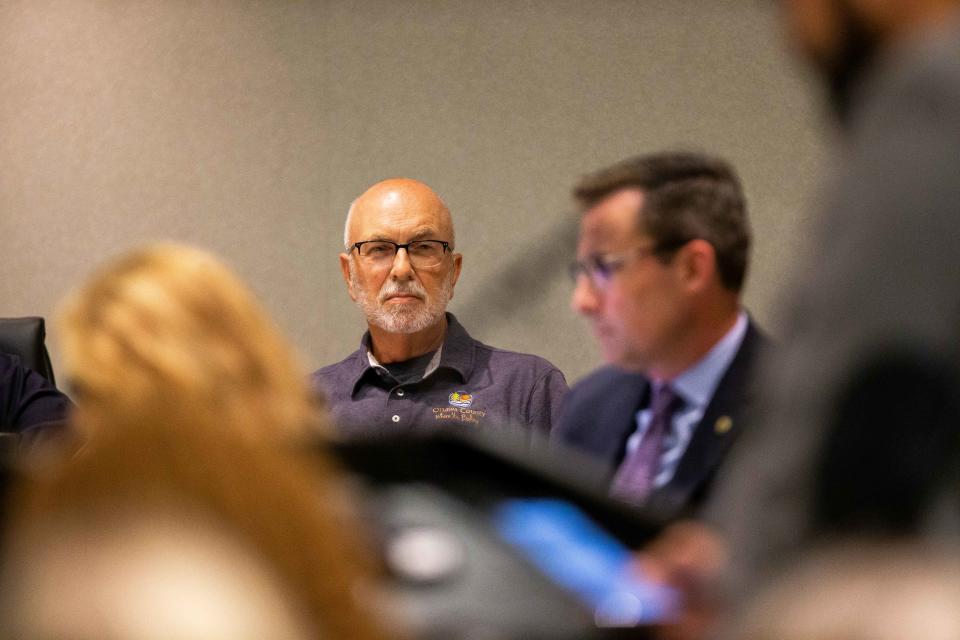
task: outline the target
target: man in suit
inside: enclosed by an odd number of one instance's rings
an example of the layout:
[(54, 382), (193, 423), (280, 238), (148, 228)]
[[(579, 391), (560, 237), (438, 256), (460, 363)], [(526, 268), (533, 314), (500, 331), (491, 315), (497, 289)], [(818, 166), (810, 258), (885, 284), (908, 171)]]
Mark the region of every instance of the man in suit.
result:
[(759, 356), (768, 342), (740, 306), (740, 294), (747, 270), (750, 239), (745, 203), (740, 184), (731, 166), (718, 158), (692, 153), (661, 153), (628, 159), (584, 178), (573, 192), (583, 211), (577, 257), (571, 271), (576, 281), (571, 307), (589, 320), (608, 364), (583, 379), (569, 392), (554, 439), (601, 459), (611, 470), (611, 494), (634, 504), (646, 506), (668, 516), (697, 507), (709, 493), (711, 481), (746, 422), (753, 399), (753, 374)]

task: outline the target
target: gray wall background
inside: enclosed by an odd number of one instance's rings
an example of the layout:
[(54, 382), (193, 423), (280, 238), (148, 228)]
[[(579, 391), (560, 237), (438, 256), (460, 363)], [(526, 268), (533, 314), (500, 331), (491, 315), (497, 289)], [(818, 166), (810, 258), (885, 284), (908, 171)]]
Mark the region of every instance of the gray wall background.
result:
[(364, 324), (345, 293), (337, 265), (346, 207), (367, 185), (389, 176), (417, 177), (436, 187), (453, 211), (465, 269), (451, 307), (475, 336), (495, 345), (544, 355), (574, 380), (600, 362), (586, 326), (569, 312), (565, 265), (572, 256), (569, 189), (578, 176), (628, 155), (673, 146), (694, 147), (725, 155), (739, 167), (746, 186), (755, 234), (755, 251), (745, 300), (760, 321), (777, 331), (776, 303), (807, 226), (808, 199), (824, 170), (824, 135), (818, 107), (806, 77), (783, 46), (775, 3), (764, 0), (447, 1), (379, 0), (292, 2), (165, 2), (0, 0), (0, 234), (6, 247), (0, 301), (0, 315), (52, 315), (59, 300), (106, 258), (132, 246), (159, 239), (184, 241), (216, 250), (249, 281), (312, 368), (339, 359), (354, 349)]

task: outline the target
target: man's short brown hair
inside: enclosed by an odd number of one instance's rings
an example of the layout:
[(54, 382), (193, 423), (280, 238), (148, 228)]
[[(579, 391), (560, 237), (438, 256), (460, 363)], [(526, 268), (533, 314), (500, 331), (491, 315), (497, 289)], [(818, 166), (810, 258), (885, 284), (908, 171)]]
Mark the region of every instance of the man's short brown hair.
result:
[(695, 152), (664, 152), (629, 158), (582, 178), (574, 189), (574, 196), (583, 210), (589, 209), (612, 193), (625, 188), (638, 188), (644, 193), (644, 203), (638, 215), (638, 230), (652, 237), (658, 253), (666, 255), (695, 239), (703, 239), (714, 247), (720, 280), (728, 290), (741, 291), (746, 275), (751, 237), (742, 187), (733, 167), (722, 159)]

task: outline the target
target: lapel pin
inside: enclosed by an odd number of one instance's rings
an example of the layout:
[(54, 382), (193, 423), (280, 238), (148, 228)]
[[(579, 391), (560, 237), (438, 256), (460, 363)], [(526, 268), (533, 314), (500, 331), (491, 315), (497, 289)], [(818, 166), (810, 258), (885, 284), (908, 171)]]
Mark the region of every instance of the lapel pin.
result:
[(730, 431), (733, 425), (733, 420), (728, 416), (722, 416), (717, 419), (714, 425), (714, 430), (717, 435), (722, 435)]

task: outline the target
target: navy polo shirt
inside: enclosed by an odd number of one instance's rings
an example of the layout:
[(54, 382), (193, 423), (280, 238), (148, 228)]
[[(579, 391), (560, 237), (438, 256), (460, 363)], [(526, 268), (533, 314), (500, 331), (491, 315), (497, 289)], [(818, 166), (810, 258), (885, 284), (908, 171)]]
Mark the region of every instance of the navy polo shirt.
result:
[(448, 328), (442, 346), (431, 360), (422, 379), (401, 384), (370, 356), (370, 332), (364, 335), (359, 349), (340, 362), (323, 368), (312, 374), (311, 381), (315, 390), (325, 395), (338, 430), (343, 436), (378, 436), (427, 431), (437, 428), (520, 428), (548, 433), (559, 414), (560, 403), (568, 388), (563, 374), (544, 358), (494, 348), (472, 339), (452, 314), (447, 313)]

